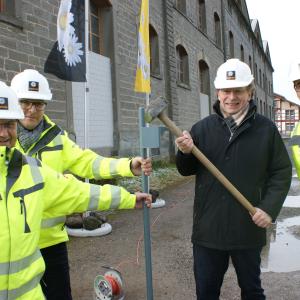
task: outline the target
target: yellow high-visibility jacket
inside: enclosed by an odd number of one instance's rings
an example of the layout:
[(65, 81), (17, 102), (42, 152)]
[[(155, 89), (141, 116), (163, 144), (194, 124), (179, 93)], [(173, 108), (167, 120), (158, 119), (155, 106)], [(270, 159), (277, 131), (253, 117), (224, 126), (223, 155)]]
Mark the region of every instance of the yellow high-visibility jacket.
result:
[[(54, 170), (61, 173), (70, 172), (83, 178), (94, 179), (107, 179), (119, 176), (125, 176), (130, 177), (134, 176), (131, 171), (130, 166), (130, 160), (127, 158), (118, 159), (103, 157), (88, 149), (83, 150), (68, 137), (67, 133), (54, 123), (45, 115), (44, 118), (46, 128), (37, 142), (34, 144), (25, 152), (17, 140), (16, 148), (25, 154), (39, 159)], [(43, 248), (51, 246), (68, 240), (68, 236), (64, 226), (65, 221), (65, 217), (55, 218), (48, 219), (46, 215), (43, 218), (41, 234), (39, 246)]]
[(298, 122), (293, 130), (291, 134), (291, 138), (290, 143), (292, 151), (292, 156), (295, 166), (298, 178), (300, 179), (300, 122)]
[(98, 186), (79, 181), (72, 175), (63, 175), (42, 164), (39, 160), (24, 155), (16, 149), (9, 149), (5, 147), (0, 147), (0, 243), (1, 247), (0, 254), (0, 300), (7, 300), (44, 300), (44, 296), (40, 287), (39, 283), (45, 269), (44, 262), (38, 247), (42, 217), (47, 217), (49, 220), (75, 212), (82, 212), (88, 210), (106, 210), (115, 208), (122, 209), (135, 208), (136, 196), (129, 193), (124, 189), (119, 187), (108, 185)]

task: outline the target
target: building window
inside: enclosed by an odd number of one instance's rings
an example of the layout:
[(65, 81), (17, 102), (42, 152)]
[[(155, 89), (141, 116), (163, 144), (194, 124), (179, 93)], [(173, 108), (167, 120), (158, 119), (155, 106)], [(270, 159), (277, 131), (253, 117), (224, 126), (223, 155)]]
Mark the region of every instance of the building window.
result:
[(199, 63), (199, 78), (200, 92), (207, 95), (210, 95), (210, 81), (209, 68), (207, 64), (204, 60), (200, 60)]
[(288, 120), (295, 120), (295, 110), (285, 110), (285, 119)]
[(0, 12), (3, 13), (4, 13), (11, 16), (15, 16), (15, 0), (0, 0)]
[(233, 35), (231, 31), (229, 31), (229, 45), (230, 57), (233, 58), (234, 58), (234, 39)]
[(255, 62), (254, 71), (254, 75), (256, 83), (258, 82), (258, 76), (257, 69), (257, 65)]
[(295, 127), (295, 123), (286, 123), (285, 126), (286, 124), (285, 128), (286, 126), (286, 131), (289, 132), (293, 131), (294, 127)]
[(244, 53), (244, 49), (243, 45), (240, 45), (240, 55), (241, 61), (245, 62), (243, 61), (245, 60)]
[(206, 33), (206, 15), (205, 0), (200, 0), (198, 1), (199, 7), (199, 29), (204, 32)]
[(89, 21), (90, 19), (89, 26), (89, 50), (96, 53), (100, 54), (101, 52), (101, 46), (100, 46), (103, 40), (102, 39), (100, 35), (100, 9), (92, 0), (90, 3), (90, 12)]
[(262, 115), (263, 113), (263, 109), (262, 100), (260, 100), (260, 110), (259, 110)]
[(177, 61), (177, 77), (178, 83), (183, 83), (181, 84), (189, 85), (189, 68), (188, 55), (186, 51), (183, 46), (179, 45), (176, 47)]
[(150, 48), (150, 69), (151, 75), (160, 75), (160, 71), (159, 54), (159, 42), (157, 33), (154, 28), (150, 25), (149, 26), (149, 30)]
[(215, 41), (218, 47), (221, 47), (222, 46), (222, 42), (221, 29), (220, 19), (217, 13), (214, 13), (214, 23), (215, 29), (214, 27), (215, 31)]
[(253, 71), (252, 66), (252, 58), (253, 57), (249, 56), (249, 66), (251, 70), (251, 73)]
[(18, 1), (18, 6), (16, 0), (0, 0), (0, 21), (19, 28), (23, 28), (23, 23), (20, 17), (22, 10), (22, 1)]
[(230, 14), (232, 14), (232, 0), (228, 0), (227, 2), (228, 6), (228, 11), (229, 9)]
[[(105, 41), (109, 40), (110, 31), (106, 29), (108, 22), (111, 21), (109, 14), (110, 10), (106, 9), (112, 6), (109, 0), (99, 0), (101, 1), (94, 0), (90, 0), (89, 23), (89, 50), (95, 53), (107, 56), (109, 56), (109, 51), (111, 50), (106, 49), (108, 45), (105, 45)], [(105, 18), (105, 23), (104, 21)]]
[(0, 0), (0, 13), (4, 12), (5, 9), (4, 4), (4, 0)]
[(262, 86), (262, 76), (261, 69), (259, 69), (259, 85)]
[(176, 0), (176, 6), (179, 11), (180, 11), (184, 14), (186, 14), (186, 0)]

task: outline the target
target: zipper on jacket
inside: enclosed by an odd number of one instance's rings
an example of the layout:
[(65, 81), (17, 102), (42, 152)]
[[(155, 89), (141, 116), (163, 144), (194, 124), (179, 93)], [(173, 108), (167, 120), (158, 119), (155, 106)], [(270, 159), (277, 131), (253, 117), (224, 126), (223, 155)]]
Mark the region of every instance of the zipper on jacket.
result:
[(24, 233), (27, 233), (31, 232), (30, 228), (27, 222), (27, 215), (25, 202), (23, 198), (20, 199), (20, 203), (21, 215), (25, 214), (24, 215), (24, 221), (25, 225), (24, 229)]
[[(235, 132), (248, 120), (253, 117), (255, 120), (255, 112), (253, 112), (240, 123)], [(234, 135), (234, 131), (233, 133), (230, 128), (227, 123), (228, 122), (225, 122), (224, 118), (219, 115), (218, 115), (225, 123), (228, 128), (230, 132), (229, 143)]]

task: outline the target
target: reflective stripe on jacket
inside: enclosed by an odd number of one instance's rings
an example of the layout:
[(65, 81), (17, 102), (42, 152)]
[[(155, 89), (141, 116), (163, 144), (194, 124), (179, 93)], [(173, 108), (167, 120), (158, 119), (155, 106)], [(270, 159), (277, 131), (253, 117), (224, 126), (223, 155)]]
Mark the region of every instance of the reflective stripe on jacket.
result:
[(291, 146), (292, 151), (292, 155), (296, 170), (298, 178), (300, 179), (300, 122), (298, 122), (293, 130), (291, 134), (291, 139), (289, 143)]
[(0, 191), (1, 195), (0, 206), (0, 243), (1, 247), (0, 256), (0, 300), (7, 300), (19, 299), (26, 300), (40, 300), (44, 299), (39, 283), (45, 269), (44, 262), (38, 247), (42, 216), (51, 219), (75, 212), (82, 212), (88, 210), (105, 210), (113, 208), (124, 209), (133, 208), (135, 204), (135, 197), (122, 188), (108, 185), (101, 186), (88, 184), (77, 180), (74, 176), (59, 174), (46, 166), (42, 166), (40, 161), (23, 155), (16, 149), (9, 150), (5, 147), (0, 147)]
[[(123, 176), (132, 177), (133, 175), (130, 169), (130, 160), (126, 158), (116, 159), (103, 157), (88, 149), (83, 150), (68, 137), (67, 133), (54, 123), (45, 115), (44, 118), (46, 128), (37, 142), (31, 146), (25, 154), (38, 158), (54, 170), (61, 173), (69, 172), (83, 178), (94, 179), (109, 179), (118, 176)], [(51, 218), (43, 217), (42, 228), (40, 240), (40, 248), (48, 247), (68, 240), (68, 236), (64, 227), (65, 217), (55, 218)], [(19, 142), (17, 140), (16, 148), (24, 152)]]

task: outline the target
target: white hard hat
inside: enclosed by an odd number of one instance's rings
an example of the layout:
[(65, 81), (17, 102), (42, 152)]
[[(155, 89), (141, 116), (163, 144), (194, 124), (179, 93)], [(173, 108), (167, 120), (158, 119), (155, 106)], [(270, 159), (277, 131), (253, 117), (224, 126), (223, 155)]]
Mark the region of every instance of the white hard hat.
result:
[(17, 95), (19, 99), (30, 99), (37, 100), (48, 101), (52, 100), (52, 94), (50, 90), (48, 80), (41, 74), (37, 71), (32, 69), (27, 69), (22, 72), (14, 76), (11, 82), (11, 87)]
[(22, 109), (19, 104), (17, 95), (15, 93), (11, 88), (4, 83), (4, 82), (0, 81), (0, 119), (8, 119), (15, 120), (24, 119), (24, 114)]
[(218, 68), (217, 74), (214, 83), (216, 89), (221, 89), (234, 88), (245, 87), (249, 85), (253, 82), (254, 78), (252, 74), (249, 66), (245, 63), (239, 60), (240, 59), (229, 59)]
[(295, 61), (291, 63), (290, 68), (289, 75), (289, 79), (292, 81), (300, 80), (300, 59), (299, 61)]

